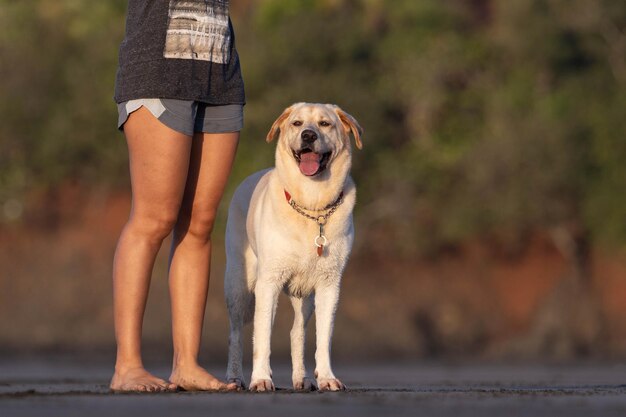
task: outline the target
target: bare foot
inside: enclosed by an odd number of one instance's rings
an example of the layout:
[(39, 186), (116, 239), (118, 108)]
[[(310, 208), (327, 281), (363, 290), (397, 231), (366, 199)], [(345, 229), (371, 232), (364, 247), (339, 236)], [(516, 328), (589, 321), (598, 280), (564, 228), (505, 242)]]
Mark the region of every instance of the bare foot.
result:
[(176, 385), (154, 376), (148, 372), (143, 368), (139, 367), (121, 371), (116, 371), (111, 381), (110, 389), (116, 392), (156, 392), (173, 391), (177, 389)]
[(180, 367), (174, 369), (169, 379), (179, 387), (187, 391), (232, 391), (237, 390), (237, 383), (231, 383), (227, 384), (219, 380), (199, 366), (195, 365), (196, 366)]

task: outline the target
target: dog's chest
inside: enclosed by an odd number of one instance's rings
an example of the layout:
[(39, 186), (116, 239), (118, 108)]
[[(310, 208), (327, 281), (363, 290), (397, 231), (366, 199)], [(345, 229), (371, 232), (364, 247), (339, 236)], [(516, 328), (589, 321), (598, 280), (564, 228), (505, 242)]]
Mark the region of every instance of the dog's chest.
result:
[(319, 280), (310, 276), (293, 276), (284, 283), (283, 290), (287, 295), (296, 297), (301, 298), (306, 297), (313, 293)]
[(286, 294), (297, 297), (305, 297), (313, 293), (320, 284), (326, 284), (330, 282), (340, 281), (342, 269), (341, 264), (335, 257), (327, 255), (323, 257), (319, 257), (315, 254), (302, 256), (296, 259), (292, 257), (292, 262), (286, 262), (283, 266), (284, 268), (282, 272), (283, 282), (283, 289)]

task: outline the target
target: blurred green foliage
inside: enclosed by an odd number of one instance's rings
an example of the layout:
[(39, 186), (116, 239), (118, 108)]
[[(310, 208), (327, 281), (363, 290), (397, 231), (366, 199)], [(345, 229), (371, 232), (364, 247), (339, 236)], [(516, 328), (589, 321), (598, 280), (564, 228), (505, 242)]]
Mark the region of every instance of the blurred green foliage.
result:
[[(359, 238), (367, 247), (385, 248), (408, 255), (433, 253), (469, 238), (487, 236), (504, 245), (514, 245), (532, 232), (570, 224), (585, 230), (596, 242), (623, 247), (626, 237), (626, 2), (607, 0), (261, 0), (231, 0), (247, 92), (246, 121), (233, 182), (272, 163), (273, 147), (264, 143), (265, 132), (284, 107), (296, 101), (334, 102), (355, 116), (365, 128), (364, 151), (355, 153), (354, 175), (360, 191), (357, 212)], [(71, 178), (88, 184), (125, 184), (127, 174), (125, 144), (115, 129), (116, 111), (112, 98), (118, 46), (123, 37), (125, 0), (99, 2), (84, 0), (0, 0), (0, 202), (22, 197), (34, 187), (53, 187)]]

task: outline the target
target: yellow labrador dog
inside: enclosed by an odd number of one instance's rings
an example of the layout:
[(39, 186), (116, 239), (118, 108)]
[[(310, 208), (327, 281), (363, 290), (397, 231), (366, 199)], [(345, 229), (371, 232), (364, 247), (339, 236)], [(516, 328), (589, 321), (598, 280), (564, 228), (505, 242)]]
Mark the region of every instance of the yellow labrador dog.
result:
[[(291, 332), (292, 374), (293, 387), (297, 390), (342, 390), (346, 388), (333, 373), (330, 360), (331, 338), (342, 273), (349, 257), (353, 240), (352, 212), (356, 195), (355, 185), (349, 174), (351, 166), (351, 133), (360, 149), (362, 129), (354, 118), (335, 105), (298, 103), (286, 109), (274, 123), (267, 137), (268, 143), (278, 137), (275, 168), (258, 172), (247, 178), (236, 190), (229, 210), (226, 233), (227, 266), (225, 276), (225, 293), (230, 319), (229, 353), (227, 379), (245, 387), (242, 369), (242, 326), (253, 319), (253, 368), (250, 391), (271, 391), (275, 389), (270, 366), (270, 339), (279, 293), (283, 290), (289, 297), (296, 314)], [(316, 314), (316, 385), (307, 375), (304, 363), (305, 326), (314, 310)]]

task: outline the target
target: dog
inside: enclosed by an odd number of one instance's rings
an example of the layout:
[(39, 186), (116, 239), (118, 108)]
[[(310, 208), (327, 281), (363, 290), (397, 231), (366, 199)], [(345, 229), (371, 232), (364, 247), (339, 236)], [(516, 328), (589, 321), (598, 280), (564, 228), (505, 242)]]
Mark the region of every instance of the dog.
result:
[[(230, 321), (229, 352), (227, 380), (244, 390), (245, 384), (242, 369), (242, 327), (253, 320), (253, 368), (249, 389), (258, 392), (275, 390), (270, 365), (270, 338), (279, 295), (283, 290), (289, 297), (295, 312), (294, 324), (291, 331), (292, 381), (295, 390), (345, 391), (345, 386), (333, 373), (330, 360), (331, 338), (340, 289), (340, 283), (352, 246), (354, 234), (352, 212), (356, 197), (356, 187), (350, 175), (352, 155), (350, 135), (354, 137), (357, 148), (362, 149), (362, 128), (354, 118), (336, 105), (297, 103), (286, 109), (273, 124), (266, 138), (268, 143), (278, 138), (275, 155), (275, 167), (258, 172), (245, 179), (235, 192), (229, 210), (226, 231), (226, 248), (225, 295)], [(305, 327), (314, 310), (316, 315), (316, 358), (315, 383), (307, 374), (304, 362)]]

